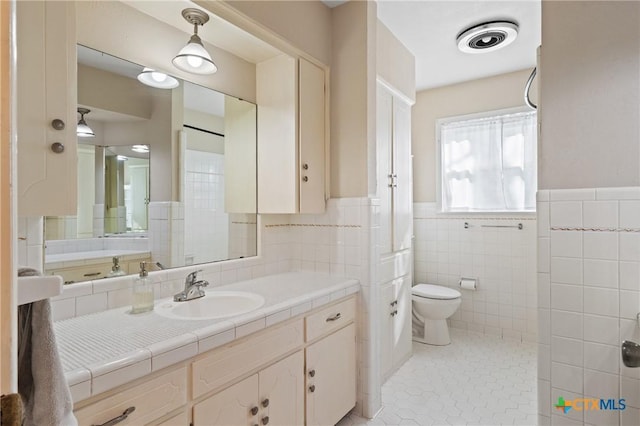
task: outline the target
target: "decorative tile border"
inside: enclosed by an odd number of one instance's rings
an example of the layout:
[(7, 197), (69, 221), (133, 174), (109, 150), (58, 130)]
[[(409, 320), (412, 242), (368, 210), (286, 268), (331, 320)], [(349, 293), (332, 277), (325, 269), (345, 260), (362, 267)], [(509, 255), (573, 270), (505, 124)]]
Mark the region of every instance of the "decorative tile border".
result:
[(327, 224), (271, 224), (269, 225), (265, 225), (265, 228), (284, 227), (314, 227), (335, 228), (361, 228), (363, 225), (347, 225)]
[(595, 228), (573, 227), (551, 227), (550, 230), (553, 231), (567, 231), (590, 232), (619, 232), (632, 233), (636, 233), (640, 232), (640, 229), (636, 228)]
[(232, 221), (231, 224), (240, 225), (255, 225), (258, 223), (256, 222), (235, 221)]
[(535, 221), (537, 217), (519, 217), (515, 216), (505, 217), (479, 217), (457, 216), (434, 216), (430, 217), (414, 217), (413, 220), (472, 220), (499, 221)]

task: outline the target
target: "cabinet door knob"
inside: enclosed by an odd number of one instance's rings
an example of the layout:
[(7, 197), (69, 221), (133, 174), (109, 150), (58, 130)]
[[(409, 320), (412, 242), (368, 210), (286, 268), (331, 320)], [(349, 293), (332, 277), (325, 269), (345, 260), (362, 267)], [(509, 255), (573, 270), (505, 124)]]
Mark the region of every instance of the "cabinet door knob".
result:
[(253, 416), (254, 416), (258, 414), (259, 408), (256, 406), (252, 408), (251, 409), (250, 411)]
[(308, 182), (309, 179), (308, 176), (303, 176), (302, 180), (305, 182)]
[(309, 390), (311, 393), (315, 392), (315, 385), (311, 385), (309, 388)]
[(63, 144), (59, 142), (54, 142), (56, 143), (51, 144), (50, 148), (52, 152), (58, 154), (63, 153), (65, 148)]
[(53, 120), (52, 119), (51, 125), (53, 129), (58, 130), (62, 130), (65, 128), (65, 124), (63, 120), (57, 118)]
[(309, 375), (310, 377), (314, 377), (316, 372), (315, 373), (315, 369), (309, 371)]
[(262, 423), (263, 425), (267, 425), (269, 422), (269, 418), (270, 417), (266, 416), (262, 418)]
[(302, 166), (302, 167), (304, 170), (308, 170), (309, 169), (309, 165), (306, 163), (305, 162)]
[(262, 406), (265, 408), (269, 406), (269, 399), (264, 399), (262, 402)]

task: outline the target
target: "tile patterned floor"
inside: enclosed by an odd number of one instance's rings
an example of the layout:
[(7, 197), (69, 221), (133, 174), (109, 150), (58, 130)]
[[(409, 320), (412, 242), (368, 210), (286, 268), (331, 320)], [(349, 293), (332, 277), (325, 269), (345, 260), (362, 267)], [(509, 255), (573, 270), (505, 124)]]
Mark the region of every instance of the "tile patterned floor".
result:
[(402, 366), (385, 384), (382, 389), (383, 409), (374, 420), (363, 419), (352, 414), (342, 419), (337, 426), (376, 425), (537, 425), (536, 376), (536, 345), (451, 329), (452, 344), (444, 347), (430, 346), (413, 342), (413, 357)]

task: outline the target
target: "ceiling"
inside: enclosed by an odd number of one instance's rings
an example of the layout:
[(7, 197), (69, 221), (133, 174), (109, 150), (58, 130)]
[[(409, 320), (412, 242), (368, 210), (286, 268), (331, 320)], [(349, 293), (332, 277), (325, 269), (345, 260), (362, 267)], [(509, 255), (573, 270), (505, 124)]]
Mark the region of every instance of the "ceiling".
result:
[[(536, 48), (541, 44), (541, 0), (470, 1), (402, 0), (378, 0), (377, 11), (378, 17), (391, 31), (413, 54), (416, 60), (416, 90), (438, 87), (529, 68), (536, 65)], [(482, 54), (469, 54), (459, 51), (456, 44), (456, 38), (461, 32), (470, 27), (485, 22), (500, 19), (514, 21), (519, 24), (519, 33), (517, 39), (511, 44), (499, 50)], [(345, 2), (327, 0), (325, 4), (334, 7)]]

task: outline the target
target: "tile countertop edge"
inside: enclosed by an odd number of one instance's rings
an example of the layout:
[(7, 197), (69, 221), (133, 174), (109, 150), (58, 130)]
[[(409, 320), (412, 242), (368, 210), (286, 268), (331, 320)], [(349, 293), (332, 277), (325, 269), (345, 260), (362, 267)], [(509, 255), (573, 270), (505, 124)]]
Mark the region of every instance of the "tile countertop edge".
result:
[[(131, 369), (147, 360), (153, 365), (154, 360), (192, 344), (198, 347), (206, 343), (206, 351), (211, 350), (250, 334), (272, 326), (308, 311), (333, 302), (356, 293), (361, 289), (358, 279), (345, 278), (339, 282), (320, 289), (311, 290), (302, 295), (294, 296), (259, 309), (252, 313), (238, 316), (237, 320), (232, 317), (203, 327), (195, 328), (189, 333), (181, 338), (169, 338), (132, 352), (122, 354), (100, 362), (66, 371), (65, 376), (69, 385), (72, 386), (88, 379), (91, 383), (91, 394), (81, 394), (75, 403), (127, 383), (118, 378), (125, 369)], [(152, 371), (141, 371), (137, 374), (132, 374), (130, 382), (148, 374)], [(163, 362), (163, 368), (184, 361), (185, 357), (176, 357), (174, 362), (169, 363)], [(98, 376), (102, 380), (98, 390), (93, 383)], [(226, 336), (214, 344), (212, 342), (216, 336)], [(86, 373), (79, 375), (80, 371), (90, 372), (91, 377), (86, 377)], [(246, 329), (246, 324), (254, 324), (250, 329)], [(59, 345), (64, 346), (64, 342), (58, 341)], [(261, 320), (260, 324), (254, 323)], [(330, 277), (334, 280), (338, 277)], [(230, 288), (233, 284), (225, 287)]]

